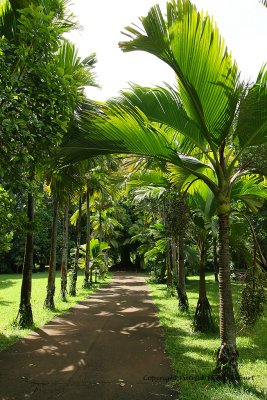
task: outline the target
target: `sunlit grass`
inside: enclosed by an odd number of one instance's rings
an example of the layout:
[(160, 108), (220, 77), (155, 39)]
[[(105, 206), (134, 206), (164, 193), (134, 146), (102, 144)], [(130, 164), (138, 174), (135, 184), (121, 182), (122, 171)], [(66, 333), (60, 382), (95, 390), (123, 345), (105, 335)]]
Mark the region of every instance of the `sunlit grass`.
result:
[[(192, 321), (198, 296), (198, 278), (194, 276), (188, 278), (187, 285), (190, 308), (189, 314), (183, 314), (178, 311), (178, 303), (176, 297), (168, 296), (164, 285), (150, 284), (155, 303), (159, 311), (159, 317), (164, 330), (166, 350), (170, 356), (174, 372), (177, 378), (176, 383), (180, 390), (179, 400), (246, 400), (267, 399), (267, 313), (260, 319), (252, 330), (244, 332), (239, 331), (237, 343), (240, 354), (239, 359), (240, 372), (243, 378), (242, 384), (235, 387), (231, 385), (221, 385), (210, 381), (208, 377), (215, 365), (215, 355), (220, 343), (218, 328), (215, 333), (207, 335), (193, 332), (192, 327)], [(213, 280), (213, 276), (209, 275), (207, 279), (207, 286), (208, 296), (212, 306), (215, 320), (218, 327), (219, 315), (219, 306), (218, 285)], [(238, 303), (242, 288), (242, 284), (233, 282), (233, 296), (237, 315)]]
[[(100, 286), (105, 285), (111, 278), (110, 274), (105, 280), (101, 279), (99, 284), (95, 284), (89, 289), (82, 289), (83, 273), (81, 270), (78, 275), (77, 286), (77, 297), (72, 297), (68, 296), (66, 302), (63, 302), (60, 298), (60, 274), (58, 271), (56, 276), (55, 311), (48, 310), (43, 308), (46, 293), (47, 277), (47, 273), (37, 273), (33, 274), (32, 293), (32, 307), (34, 320), (34, 324), (36, 328), (40, 327), (57, 315), (59, 315), (67, 311), (79, 301), (83, 299), (92, 293)], [(0, 275), (0, 350), (14, 343), (20, 338), (25, 336), (32, 331), (29, 329), (21, 329), (14, 324), (14, 322), (17, 316), (19, 306), (21, 282), (21, 275), (11, 274), (7, 274), (3, 275)]]

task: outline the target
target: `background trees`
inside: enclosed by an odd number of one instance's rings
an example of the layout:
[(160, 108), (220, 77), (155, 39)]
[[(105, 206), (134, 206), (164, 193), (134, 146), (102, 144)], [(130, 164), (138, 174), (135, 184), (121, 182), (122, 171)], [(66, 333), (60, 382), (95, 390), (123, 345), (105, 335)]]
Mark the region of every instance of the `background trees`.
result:
[(81, 85), (92, 82), (92, 73), (85, 83), (86, 72), (94, 63), (94, 56), (88, 58), (81, 67), (77, 66), (79, 60), (73, 46), (68, 43), (63, 38), (64, 33), (76, 25), (66, 9), (67, 2), (60, 0), (23, 2), (14, 1), (5, 3), (1, 10), (1, 61), (2, 65), (1, 72), (1, 128), (1, 148), (3, 156), (1, 160), (1, 167), (5, 172), (5, 178), (19, 182), (23, 182), (24, 190), (28, 191), (27, 210), (27, 239), (25, 249), (21, 298), (19, 313), (21, 326), (33, 323), (30, 300), (31, 292), (31, 277), (33, 266), (34, 198), (38, 179), (44, 172), (44, 165), (49, 166), (50, 157), (60, 143), (71, 119), (75, 108), (81, 95)]
[[(66, 297), (67, 214), (70, 197), (76, 192), (77, 239), (72, 271), (70, 294), (76, 295), (77, 270), (81, 263), (80, 256), (81, 244), (85, 242), (85, 287), (92, 279), (91, 236), (96, 249), (105, 241), (111, 242), (104, 258), (106, 269), (111, 261), (119, 266), (125, 265), (137, 269), (144, 261), (151, 264), (162, 280), (166, 279), (170, 287), (174, 277), (179, 297), (179, 309), (189, 311), (185, 285), (185, 263), (189, 264), (186, 231), (193, 225), (186, 216), (191, 213), (195, 231), (189, 240), (200, 268), (200, 285), (198, 306), (195, 318), (195, 326), (203, 331), (211, 314), (205, 290), (205, 273), (213, 221), (211, 216), (216, 213), (218, 228), (219, 254), (220, 328), (221, 344), (218, 350), (214, 378), (224, 381), (236, 382), (240, 379), (237, 363), (236, 330), (231, 289), (231, 258), (236, 264), (253, 267), (252, 285), (247, 287), (252, 299), (255, 291), (255, 266), (262, 265), (266, 270), (266, 258), (260, 244), (265, 242), (266, 235), (263, 228), (258, 238), (252, 228), (246, 207), (255, 213), (266, 198), (266, 182), (262, 177), (267, 173), (265, 155), (267, 140), (267, 65), (263, 65), (255, 82), (247, 85), (240, 80), (238, 68), (224, 44), (216, 26), (208, 16), (198, 12), (189, 0), (178, 0), (167, 3), (166, 17), (158, 6), (152, 7), (147, 16), (140, 19), (140, 28), (135, 25), (125, 28), (126, 41), (120, 43), (121, 50), (128, 52), (138, 50), (149, 52), (170, 66), (176, 74), (177, 85), (152, 88), (133, 85), (118, 98), (110, 100), (100, 108), (85, 98), (83, 90), (84, 85), (95, 85), (92, 69), (95, 63), (94, 54), (81, 61), (75, 48), (62, 37), (64, 33), (75, 25), (66, 11), (64, 0), (49, 0), (32, 2), (6, 1), (1, 9), (0, 27), (1, 33), (0, 71), (1, 84), (1, 148), (3, 156), (0, 162), (2, 208), (9, 216), (13, 199), (17, 198), (26, 211), (22, 226), (25, 226), (26, 240), (21, 297), (19, 312), (21, 325), (31, 324), (33, 320), (31, 309), (31, 277), (34, 263), (33, 236), (36, 228), (33, 204), (43, 196), (37, 196), (44, 175), (50, 170), (54, 210), (51, 257), (45, 306), (53, 308), (55, 287), (57, 207), (59, 203), (65, 210), (62, 273), (62, 298)], [(157, 200), (158, 204), (151, 202), (142, 210), (132, 204), (125, 191), (115, 199), (116, 186), (109, 178), (117, 167), (111, 158), (98, 158), (112, 154), (134, 154), (162, 162), (161, 170), (154, 165), (145, 175), (150, 184), (135, 193), (135, 200)], [(245, 241), (246, 258), (232, 243), (241, 224), (243, 229), (245, 219), (253, 235)], [(12, 230), (7, 232), (2, 221), (0, 227), (3, 233), (2, 249), (8, 250), (12, 237)], [(196, 200), (189, 202), (190, 212), (186, 208), (186, 193), (193, 197), (200, 192), (203, 204), (196, 206)], [(75, 176), (74, 169), (84, 182), (76, 188), (67, 182)], [(125, 175), (133, 173), (123, 164), (120, 172)], [(95, 165), (89, 167), (85, 159), (94, 157)], [(151, 183), (157, 174), (162, 186)], [(64, 160), (58, 151), (61, 144), (66, 156)], [(53, 170), (53, 158), (61, 160)], [(213, 260), (218, 260), (215, 247)], [(83, 209), (87, 217), (87, 230), (84, 216)], [(245, 293), (242, 308), (247, 302)], [(86, 204), (82, 202), (86, 190)], [(263, 213), (258, 221), (265, 221)]]

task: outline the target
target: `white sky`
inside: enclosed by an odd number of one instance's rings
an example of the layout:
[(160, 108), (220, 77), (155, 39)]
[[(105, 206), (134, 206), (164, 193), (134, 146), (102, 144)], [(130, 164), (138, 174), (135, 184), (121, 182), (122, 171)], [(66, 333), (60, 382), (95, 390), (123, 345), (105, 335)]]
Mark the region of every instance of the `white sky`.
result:
[[(128, 87), (128, 82), (134, 82), (141, 85), (153, 86), (166, 82), (170, 83), (174, 82), (173, 72), (169, 67), (152, 55), (142, 52), (123, 53), (118, 46), (118, 42), (127, 39), (121, 32), (125, 26), (139, 22), (138, 17), (146, 15), (150, 7), (157, 3), (165, 10), (166, 0), (73, 0), (71, 8), (80, 23), (83, 27), (83, 31), (75, 31), (69, 35), (71, 40), (76, 44), (80, 51), (80, 55), (84, 57), (95, 51), (98, 59), (96, 70), (98, 81), (102, 88), (96, 89), (89, 88), (87, 92), (88, 96), (93, 99), (103, 101), (110, 97), (117, 95), (119, 90)], [(199, 10), (204, 9), (211, 15), (213, 15), (221, 33), (238, 64), (244, 78), (254, 80), (263, 63), (267, 61), (267, 9), (256, 0), (193, 0)]]

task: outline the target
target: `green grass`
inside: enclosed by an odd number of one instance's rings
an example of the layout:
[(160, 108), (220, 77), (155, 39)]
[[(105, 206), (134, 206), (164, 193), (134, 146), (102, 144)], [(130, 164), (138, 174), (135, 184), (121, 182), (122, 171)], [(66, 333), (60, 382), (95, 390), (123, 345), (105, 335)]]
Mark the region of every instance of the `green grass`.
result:
[[(192, 331), (192, 320), (198, 297), (198, 277), (188, 277), (187, 287), (190, 306), (190, 314), (183, 314), (178, 311), (178, 303), (176, 297), (170, 297), (167, 293), (165, 285), (150, 284), (153, 297), (159, 313), (159, 317), (164, 330), (166, 351), (170, 356), (176, 380), (172, 384), (179, 388), (179, 400), (246, 400), (267, 399), (267, 313), (259, 320), (254, 328), (248, 332), (238, 332), (239, 368), (243, 379), (241, 384), (236, 386), (215, 383), (209, 380), (208, 376), (215, 366), (215, 355), (220, 343), (219, 336), (219, 331), (213, 334), (206, 335)], [(212, 306), (215, 319), (218, 326), (219, 303), (218, 286), (213, 280), (213, 276), (209, 275), (207, 279), (207, 286), (208, 296)], [(242, 283), (233, 283), (233, 295), (236, 314), (238, 309), (238, 301), (242, 288)]]
[[(60, 274), (58, 271), (56, 277), (55, 310), (53, 311), (42, 308), (46, 297), (47, 273), (37, 273), (33, 274), (32, 291), (32, 306), (34, 322), (34, 327), (36, 328), (40, 327), (57, 315), (59, 315), (67, 311), (79, 301), (83, 299), (100, 287), (107, 283), (111, 278), (110, 274), (105, 280), (100, 280), (100, 283), (96, 284), (95, 283), (91, 289), (82, 289), (83, 275), (83, 271), (79, 271), (77, 283), (77, 297), (68, 297), (66, 302), (61, 301), (60, 296)], [(33, 330), (29, 329), (22, 329), (14, 324), (18, 311), (20, 298), (21, 279), (21, 275), (11, 274), (7, 274), (3, 275), (0, 275), (0, 351), (14, 343), (21, 338), (29, 334)]]

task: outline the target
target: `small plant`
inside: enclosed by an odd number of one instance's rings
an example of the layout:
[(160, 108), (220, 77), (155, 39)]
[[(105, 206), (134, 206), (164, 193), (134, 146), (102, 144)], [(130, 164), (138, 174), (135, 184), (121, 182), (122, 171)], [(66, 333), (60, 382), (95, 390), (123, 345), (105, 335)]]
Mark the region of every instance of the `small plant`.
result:
[(176, 297), (176, 288), (173, 284), (172, 286), (168, 286), (166, 292), (166, 298)]
[[(107, 267), (105, 261), (105, 254), (106, 252), (110, 247), (107, 242), (101, 242), (100, 243), (98, 239), (91, 239), (90, 246), (90, 267), (95, 275), (95, 281), (97, 280), (96, 276), (99, 275), (103, 276), (107, 272)], [(80, 255), (81, 253), (80, 267), (83, 268), (85, 267), (85, 260), (86, 246), (85, 244), (80, 246)]]

